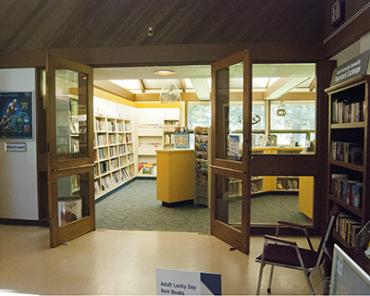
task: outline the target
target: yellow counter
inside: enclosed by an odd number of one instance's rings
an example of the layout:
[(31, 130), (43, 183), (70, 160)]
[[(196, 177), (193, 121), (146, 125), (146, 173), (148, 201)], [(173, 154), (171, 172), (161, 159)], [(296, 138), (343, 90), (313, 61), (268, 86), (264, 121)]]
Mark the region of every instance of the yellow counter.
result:
[(195, 157), (194, 150), (186, 149), (172, 149), (170, 150), (157, 150), (157, 200), (167, 203), (173, 203), (194, 199), (194, 179)]

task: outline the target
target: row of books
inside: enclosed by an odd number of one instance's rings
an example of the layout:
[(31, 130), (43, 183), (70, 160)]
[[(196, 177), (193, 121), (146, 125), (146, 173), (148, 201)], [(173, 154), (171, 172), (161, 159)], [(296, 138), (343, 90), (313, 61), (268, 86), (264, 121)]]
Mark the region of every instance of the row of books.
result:
[(363, 164), (363, 150), (362, 145), (358, 143), (354, 143), (344, 142), (334, 141), (331, 145), (331, 157), (333, 160), (340, 161), (361, 165)]
[(114, 147), (109, 147), (110, 157), (114, 157), (118, 156), (118, 147), (116, 146), (112, 146)]
[(263, 181), (264, 180), (260, 179), (258, 180), (257, 180), (253, 182), (251, 182), (251, 191), (252, 195), (254, 193), (258, 193), (256, 192), (262, 191), (263, 187)]
[(101, 174), (103, 174), (109, 171), (109, 161), (104, 161), (99, 163), (100, 165), (100, 170)]
[(335, 231), (339, 237), (353, 247), (355, 246), (356, 236), (358, 234), (362, 227), (360, 222), (356, 220), (351, 216), (340, 212), (336, 220)]
[(120, 166), (119, 161), (119, 159), (117, 158), (113, 159), (111, 161), (111, 168), (112, 170), (118, 168)]
[(95, 122), (96, 131), (105, 131), (106, 129), (106, 122), (103, 120), (96, 119)]
[(108, 150), (104, 148), (98, 148), (98, 151), (99, 159), (105, 159), (109, 157), (108, 152)]
[(97, 144), (98, 146), (107, 145), (107, 139), (106, 135), (102, 134), (104, 135), (98, 134), (97, 137)]
[(276, 189), (281, 190), (298, 190), (299, 188), (299, 179), (297, 178), (277, 178), (276, 185)]
[(151, 162), (140, 162), (138, 165), (138, 170), (140, 174), (149, 175), (156, 175), (156, 164)]
[(107, 127), (107, 131), (112, 131), (112, 132), (116, 131), (116, 127), (114, 121), (110, 120), (108, 120), (106, 125)]
[(121, 155), (126, 154), (126, 146), (122, 145), (119, 145), (118, 148), (118, 153)]
[(349, 180), (347, 174), (332, 174), (331, 179), (331, 191), (335, 198), (340, 199), (348, 205), (357, 208), (361, 208), (361, 204), (363, 193), (363, 183), (358, 181)]
[(130, 131), (131, 127), (129, 122), (125, 122), (125, 123), (121, 121), (117, 121), (117, 131)]
[(364, 120), (364, 115), (365, 101), (350, 102), (349, 100), (334, 100), (332, 103), (332, 109), (331, 113), (332, 117), (332, 123), (347, 123), (360, 122)]

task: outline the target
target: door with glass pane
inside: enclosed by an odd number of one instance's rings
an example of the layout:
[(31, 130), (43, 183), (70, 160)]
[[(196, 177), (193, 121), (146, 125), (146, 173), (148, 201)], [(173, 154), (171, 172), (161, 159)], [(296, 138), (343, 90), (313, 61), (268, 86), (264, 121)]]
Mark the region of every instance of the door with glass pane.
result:
[[(249, 252), (250, 199), (250, 185), (249, 170), (251, 127), (251, 104), (252, 100), (251, 91), (251, 61), (248, 51), (244, 51), (215, 62), (212, 66), (212, 109), (211, 182), (211, 233), (229, 244), (233, 247), (247, 253)], [(234, 92), (230, 89), (238, 89), (242, 92)]]
[(48, 184), (50, 239), (51, 247), (57, 246), (95, 229), (95, 207), (93, 179), (93, 72), (91, 67), (64, 59), (48, 56), (46, 65), (47, 91), (47, 131), (48, 153)]

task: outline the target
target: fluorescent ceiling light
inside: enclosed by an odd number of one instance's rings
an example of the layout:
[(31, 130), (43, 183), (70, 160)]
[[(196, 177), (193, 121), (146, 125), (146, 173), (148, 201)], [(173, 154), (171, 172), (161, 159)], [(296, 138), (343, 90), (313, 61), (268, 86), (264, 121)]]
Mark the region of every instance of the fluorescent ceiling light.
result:
[(123, 88), (130, 90), (141, 90), (141, 85), (139, 80), (135, 80), (133, 79), (131, 80), (111, 80), (111, 82)]
[(176, 72), (172, 70), (162, 69), (161, 70), (157, 70), (153, 72), (153, 74), (161, 76), (171, 76), (176, 75)]

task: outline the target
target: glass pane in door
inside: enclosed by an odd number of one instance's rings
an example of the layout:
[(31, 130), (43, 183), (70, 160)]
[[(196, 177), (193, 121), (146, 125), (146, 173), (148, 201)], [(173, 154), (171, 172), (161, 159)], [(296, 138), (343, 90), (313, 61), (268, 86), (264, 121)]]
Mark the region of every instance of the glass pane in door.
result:
[(242, 160), (243, 150), (243, 87), (244, 83), (243, 72), (243, 64), (242, 62), (216, 71), (216, 133), (218, 136), (216, 143), (216, 158), (221, 159), (240, 161)]
[(56, 110), (56, 152), (58, 160), (87, 157), (88, 153), (87, 108), (88, 101), (87, 84), (87, 74), (65, 69), (56, 69), (55, 74), (56, 88), (55, 86), (56, 98), (55, 106)]
[(216, 178), (215, 183), (216, 189), (215, 218), (220, 221), (226, 224), (239, 230), (241, 229), (242, 219), (242, 207), (243, 185), (244, 182), (240, 179), (225, 176), (221, 175), (216, 175), (215, 178)]
[(89, 182), (88, 173), (82, 174), (77, 174), (59, 177), (57, 179), (57, 187), (58, 209), (58, 226), (60, 227), (79, 220), (84, 217), (89, 216), (88, 198), (89, 196)]

